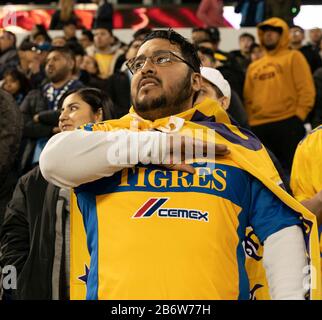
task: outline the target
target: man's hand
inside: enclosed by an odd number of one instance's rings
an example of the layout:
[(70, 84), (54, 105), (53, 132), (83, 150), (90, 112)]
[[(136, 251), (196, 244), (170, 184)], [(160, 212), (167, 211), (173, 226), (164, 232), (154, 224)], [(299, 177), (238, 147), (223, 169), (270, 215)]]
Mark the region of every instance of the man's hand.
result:
[(217, 156), (221, 157), (229, 154), (230, 152), (226, 145), (220, 144), (215, 144), (210, 142), (192, 138), (187, 136), (173, 135), (169, 135), (167, 141), (167, 151), (166, 162), (160, 165), (168, 169), (186, 172), (193, 174), (195, 173), (195, 169), (190, 165), (185, 163), (185, 161), (189, 161), (202, 156), (209, 159), (213, 159)]

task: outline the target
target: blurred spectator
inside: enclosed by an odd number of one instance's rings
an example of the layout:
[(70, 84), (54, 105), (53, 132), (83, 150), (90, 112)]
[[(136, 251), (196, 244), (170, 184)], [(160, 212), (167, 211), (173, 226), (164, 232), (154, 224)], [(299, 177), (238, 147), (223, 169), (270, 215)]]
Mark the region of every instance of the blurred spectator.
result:
[(294, 197), (313, 213), (316, 215), (319, 231), (320, 243), (322, 243), (322, 173), (322, 125), (321, 125), (308, 134), (304, 140), (298, 145), (294, 158), (291, 177), (291, 186), (293, 191)]
[(94, 31), (94, 42), (95, 48), (94, 57), (98, 64), (100, 72), (100, 76), (105, 80), (109, 75), (113, 74), (116, 62), (120, 54), (118, 51), (119, 47), (113, 45), (115, 41), (111, 30), (107, 28), (103, 25), (104, 26), (98, 26)]
[(322, 38), (322, 32), (320, 28), (314, 28), (309, 31), (309, 36), (310, 40), (309, 44), (312, 48), (314, 50), (318, 52), (320, 51), (320, 42)]
[(46, 28), (41, 24), (35, 24), (32, 29), (29, 35), (24, 38), (22, 42), (23, 43), (28, 42), (32, 42), (38, 45), (41, 45), (45, 43), (51, 44), (51, 38), (48, 34)]
[(14, 165), (20, 144), (23, 124), (21, 115), (17, 106), (13, 98), (8, 93), (1, 89), (0, 90), (0, 128), (1, 126), (0, 135), (0, 187), (0, 229), (1, 231), (5, 208), (11, 197), (16, 182), (18, 178), (16, 170), (14, 170)]
[[(7, 298), (18, 299), (64, 300), (69, 299), (70, 242), (70, 217), (69, 213), (70, 203), (70, 191), (50, 184), (43, 178), (38, 166), (19, 179), (6, 213), (6, 217), (0, 237), (1, 247), (0, 266), (12, 265), (16, 267), (18, 280), (17, 289), (7, 294)], [(97, 122), (110, 119), (110, 100), (101, 91), (91, 88), (84, 88), (66, 93), (60, 100), (58, 107), (61, 111), (59, 119), (59, 127), (61, 131), (71, 131), (84, 124), (91, 122)]]
[(72, 23), (76, 25), (80, 28), (82, 27), (81, 24), (80, 20), (76, 15), (74, 12), (74, 0), (60, 0), (58, 5), (59, 9), (55, 11), (52, 17), (49, 29), (52, 30), (62, 30), (65, 24)]
[(259, 23), (263, 21), (265, 18), (265, 1), (263, 0), (238, 0), (236, 5), (235, 8), (235, 13), (239, 13), (242, 15), (242, 19), (240, 25), (241, 26), (243, 27), (248, 26), (255, 26)]
[[(127, 114), (129, 110), (131, 105), (130, 86), (130, 82), (132, 78), (132, 74), (131, 73), (126, 66), (126, 64), (124, 64), (121, 69), (110, 76), (107, 80), (106, 89), (109, 94), (111, 99), (113, 103), (112, 117), (117, 119)], [(136, 56), (137, 52), (143, 41), (144, 40), (133, 40), (129, 45), (129, 47), (125, 55), (127, 61), (132, 59)]]
[(86, 54), (86, 53), (82, 46), (77, 42), (70, 42), (65, 46), (68, 48), (72, 51), (75, 57), (76, 65), (75, 64), (74, 75), (77, 77), (75, 78), (79, 78), (80, 74), (81, 67), (83, 60), (83, 59)]
[(113, 5), (106, 0), (92, 0), (92, 2), (98, 5), (95, 16), (93, 20), (92, 27), (94, 29), (98, 26), (100, 26), (104, 24), (108, 29), (112, 30), (113, 28)]
[(81, 73), (80, 80), (85, 86), (97, 88), (103, 90), (101, 91), (106, 91), (107, 80), (105, 79), (100, 78), (99, 74), (99, 70), (97, 62), (94, 57), (89, 56), (85, 55), (82, 62), (81, 67), (80, 65)]
[(247, 69), (247, 68), (251, 61), (250, 58), (250, 51), (251, 45), (255, 42), (255, 38), (252, 34), (248, 33), (242, 33), (239, 37), (239, 44), (240, 50), (235, 50), (230, 53), (232, 58), (234, 58), (239, 65), (243, 71), (245, 74)]
[(209, 48), (201, 46), (200, 45), (197, 49), (197, 52), (202, 65), (202, 66), (206, 67), (215, 68), (217, 67), (215, 56), (213, 51)]
[(204, 67), (213, 67), (217, 69), (222, 73), (224, 77), (229, 83), (232, 88), (238, 95), (241, 100), (243, 99), (243, 92), (244, 80), (245, 76), (241, 68), (236, 61), (227, 53), (220, 51), (214, 52), (212, 49), (213, 47), (209, 41), (203, 41), (199, 43), (198, 50), (198, 54)]
[(220, 33), (218, 28), (194, 28), (192, 31), (191, 40), (192, 38), (192, 43), (195, 45), (200, 45), (200, 43), (205, 42), (210, 42), (211, 44), (211, 48), (214, 52), (215, 51), (219, 50), (220, 38)]
[(10, 67), (14, 67), (18, 65), (19, 63), (19, 58), (16, 47), (16, 38), (15, 34), (9, 31), (1, 30), (0, 31), (0, 81), (3, 77), (3, 74), (6, 68)]
[(249, 128), (247, 117), (244, 107), (236, 92), (232, 91), (228, 82), (219, 71), (213, 68), (205, 67), (201, 67), (201, 75), (203, 79), (201, 90), (198, 96), (196, 103), (200, 103), (207, 97), (215, 100), (219, 102), (219, 103), (238, 124), (240, 126), (244, 128)]
[(314, 80), (316, 91), (316, 95), (315, 104), (313, 109), (310, 115), (310, 121), (313, 129), (321, 124), (322, 124), (322, 67), (318, 69), (317, 69), (314, 74)]
[(231, 24), (224, 18), (223, 13), (223, 1), (221, 0), (202, 0), (198, 8), (197, 15), (198, 18), (204, 23), (205, 27), (231, 27)]
[(258, 33), (260, 41), (265, 49), (265, 56), (249, 66), (247, 73), (244, 91), (246, 111), (249, 117), (249, 121), (253, 131), (262, 141), (276, 156), (280, 161), (287, 174), (290, 172), (293, 157), (297, 144), (305, 136), (305, 131), (303, 123), (313, 106), (315, 94), (313, 79), (310, 70), (309, 66), (302, 54), (295, 50), (288, 50), (289, 38), (289, 32), (287, 24), (282, 20), (278, 18), (272, 18), (264, 22), (258, 26)]
[(149, 28), (145, 27), (147, 28), (142, 28), (137, 30), (133, 35), (133, 39), (136, 40), (138, 40), (143, 41), (143, 40), (147, 34), (149, 34), (152, 30), (153, 29)]
[(266, 13), (265, 15), (266, 19), (274, 17), (277, 17), (282, 19), (289, 25), (287, 26), (292, 26), (293, 24), (293, 18), (297, 16), (300, 11), (301, 1), (302, 0), (265, 0), (266, 3), (265, 8)]
[(81, 36), (79, 40), (79, 42), (87, 53), (90, 52), (91, 52), (91, 56), (93, 54), (95, 49), (94, 44), (94, 37), (93, 33), (89, 30), (83, 29), (85, 30), (82, 30)]
[(23, 42), (20, 46), (18, 51), (19, 59), (19, 64), (18, 69), (22, 72), (28, 77), (32, 76), (31, 75), (30, 65), (37, 59), (37, 56), (40, 52), (36, 44), (29, 42)]
[(253, 43), (253, 44), (250, 48), (250, 56), (251, 62), (257, 61), (258, 60), (264, 56), (264, 52), (262, 48), (259, 44), (255, 43)]
[(66, 23), (65, 23), (63, 27), (64, 37), (67, 43), (78, 43), (78, 40), (76, 36), (77, 25), (76, 24), (74, 21), (70, 21)]
[(3, 82), (2, 87), (3, 89), (12, 95), (18, 105), (20, 105), (22, 101), (27, 94), (30, 90), (31, 87), (29, 81), (25, 75), (21, 72), (16, 69), (7, 69), (4, 74)]
[(50, 81), (40, 89), (31, 91), (22, 102), (20, 109), (23, 114), (24, 120), (24, 131), (23, 135), (25, 148), (22, 156), (21, 165), (21, 169), (24, 173), (38, 163), (40, 153), (50, 136), (58, 131), (58, 116), (57, 112), (58, 106), (58, 102), (65, 92), (82, 86), (81, 82), (75, 79), (74, 74), (76, 62), (73, 52), (68, 48), (53, 48), (48, 56), (45, 69), (46, 75)]
[(65, 38), (66, 37), (61, 36), (57, 36), (53, 38), (52, 43), (51, 43), (53, 47), (62, 47), (66, 46), (67, 42)]
[(304, 29), (299, 26), (298, 26), (293, 25), (290, 29), (290, 48), (298, 50), (302, 52), (310, 66), (312, 74), (313, 73), (314, 73), (316, 69), (317, 69), (322, 66), (322, 61), (320, 56), (317, 51), (313, 49), (310, 45), (303, 46), (303, 42), (305, 38), (305, 33)]

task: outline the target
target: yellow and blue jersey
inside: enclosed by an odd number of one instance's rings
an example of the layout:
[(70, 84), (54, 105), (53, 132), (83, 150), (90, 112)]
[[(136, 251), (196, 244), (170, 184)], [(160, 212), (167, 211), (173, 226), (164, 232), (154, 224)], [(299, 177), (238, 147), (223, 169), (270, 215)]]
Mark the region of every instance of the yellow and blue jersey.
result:
[[(315, 217), (277, 185), (280, 179), (265, 149), (252, 133), (231, 125), (226, 115), (212, 103), (207, 102), (180, 115), (185, 121), (184, 128), (210, 128), (216, 131), (216, 143), (226, 144), (232, 152), (229, 156), (202, 164), (197, 158), (192, 164), (196, 170), (196, 174), (167, 170), (159, 166), (139, 164), (132, 168), (127, 168), (113, 175), (78, 187), (74, 189), (81, 214), (77, 214), (73, 198), (71, 234), (71, 299), (84, 298), (82, 283), (87, 284), (86, 299), (244, 299), (269, 298), (267, 282), (262, 264), (262, 243), (272, 234), (284, 228), (294, 225), (302, 225), (310, 264), (320, 270), (320, 265)], [(131, 116), (120, 119), (87, 126), (83, 129), (106, 131), (123, 128), (130, 128)], [(310, 296), (315, 299), (321, 296), (320, 285), (311, 289)], [(90, 259), (87, 258), (85, 239), (79, 217), (82, 217)], [(139, 130), (147, 129), (151, 125), (147, 121), (139, 124)], [(154, 122), (154, 126), (164, 126), (163, 120)], [(317, 271), (315, 280), (320, 284), (320, 271)]]
[(76, 188), (78, 204), (83, 216), (91, 262), (87, 282), (87, 299), (249, 299), (250, 288), (245, 266), (245, 255), (243, 245), (247, 226), (251, 226), (262, 243), (272, 234), (286, 227), (301, 223), (300, 219), (280, 200), (259, 181), (237, 167), (224, 161), (220, 163), (207, 163), (201, 166), (195, 163), (196, 172), (194, 175), (175, 171), (168, 171), (155, 166), (138, 166), (132, 169), (125, 169), (113, 176)]

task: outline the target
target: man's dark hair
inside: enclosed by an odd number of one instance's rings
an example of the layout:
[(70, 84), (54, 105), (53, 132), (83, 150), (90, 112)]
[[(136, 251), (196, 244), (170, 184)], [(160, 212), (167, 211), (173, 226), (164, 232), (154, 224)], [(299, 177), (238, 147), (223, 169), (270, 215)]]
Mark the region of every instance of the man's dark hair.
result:
[(290, 25), (290, 29), (295, 29), (295, 28), (300, 30), (300, 31), (303, 35), (305, 33), (304, 29), (300, 26), (296, 25), (292, 25), (291, 27)]
[(66, 43), (66, 47), (70, 49), (74, 54), (76, 56), (80, 55), (82, 56), (86, 55), (86, 53), (84, 49), (78, 42), (73, 41)]
[(92, 30), (83, 29), (81, 33), (85, 36), (92, 42), (94, 41), (94, 36), (92, 32), (90, 31)]
[(248, 37), (249, 38), (254, 42), (255, 42), (255, 38), (252, 34), (245, 32), (243, 33), (239, 36), (239, 39)]
[(216, 62), (216, 61), (213, 50), (212, 50), (209, 48), (204, 47), (200, 46), (198, 46), (196, 47), (198, 52), (202, 53), (202, 54), (207, 56), (212, 62)]
[(167, 30), (157, 30), (153, 31), (145, 37), (142, 44), (153, 39), (164, 39), (168, 40), (171, 44), (175, 44), (179, 47), (183, 57), (193, 68), (194, 71), (200, 73), (200, 67), (201, 63), (196, 50), (194, 46), (182, 36), (178, 33), (171, 29)]
[(113, 35), (113, 31), (108, 24), (101, 22), (99, 22), (95, 24), (93, 29), (95, 30), (98, 29), (103, 29), (107, 30), (110, 34), (112, 37)]
[(74, 60), (75, 60), (75, 55), (73, 51), (73, 50), (66, 45), (67, 46), (61, 47), (52, 47), (50, 51), (49, 52), (49, 53), (54, 52), (59, 52), (66, 57), (68, 57)]
[(215, 27), (203, 28), (197, 27), (199, 28), (193, 28), (192, 33), (195, 32), (203, 32), (206, 34), (206, 38), (202, 40), (204, 41), (208, 41), (213, 42), (217, 44), (220, 40), (220, 34), (219, 29)]
[(148, 34), (152, 32), (152, 29), (150, 28), (140, 28), (142, 29), (138, 29), (133, 35), (133, 39), (135, 40), (139, 40), (141, 39), (143, 40)]
[(202, 32), (206, 33), (206, 36), (207, 34), (209, 41), (211, 38), (211, 34), (210, 30), (206, 28), (197, 27), (192, 29), (192, 33), (197, 32)]

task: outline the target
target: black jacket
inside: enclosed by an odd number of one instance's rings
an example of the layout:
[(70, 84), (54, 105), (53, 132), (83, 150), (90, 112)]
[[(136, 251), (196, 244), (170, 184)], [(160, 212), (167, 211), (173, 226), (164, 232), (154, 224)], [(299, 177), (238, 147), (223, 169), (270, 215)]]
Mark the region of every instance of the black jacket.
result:
[(0, 89), (0, 230), (1, 228), (2, 222), (6, 205), (11, 198), (12, 193), (17, 180), (18, 179), (15, 168), (15, 163), (20, 145), (23, 125), (21, 114), (12, 96)]
[(12, 299), (52, 299), (52, 273), (54, 256), (55, 240), (56, 207), (59, 192), (59, 188), (47, 182), (42, 176), (38, 166), (31, 171), (19, 179), (11, 201), (7, 207), (6, 216), (0, 236), (0, 246), (1, 250), (0, 259), (0, 266), (13, 265), (17, 268), (17, 289), (9, 294)]
[(318, 68), (322, 67), (322, 61), (320, 56), (319, 53), (314, 50), (312, 46), (308, 45), (301, 47), (300, 50), (302, 52), (306, 59), (311, 69), (311, 72), (314, 73)]

